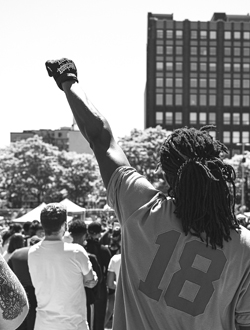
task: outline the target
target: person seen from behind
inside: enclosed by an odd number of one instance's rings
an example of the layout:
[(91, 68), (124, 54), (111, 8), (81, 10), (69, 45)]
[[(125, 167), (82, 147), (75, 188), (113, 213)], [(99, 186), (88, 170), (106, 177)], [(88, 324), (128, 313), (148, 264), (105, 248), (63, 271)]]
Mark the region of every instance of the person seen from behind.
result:
[(228, 152), (227, 147), (209, 134), (209, 130), (214, 128), (209, 126), (198, 129), (186, 127), (174, 130), (165, 140), (160, 149), (158, 169), (162, 171), (170, 187), (168, 197), (158, 190), (144, 177), (131, 167), (127, 158), (120, 146), (115, 140), (108, 122), (92, 104), (78, 82), (76, 66), (72, 60), (64, 59), (45, 62), (48, 74), (54, 78), (58, 86), (64, 93), (81, 132), (88, 141), (96, 157), (107, 192), (109, 206), (114, 209), (122, 228), (121, 257), (120, 274), (116, 294), (113, 330), (127, 330), (142, 329), (146, 330), (179, 329), (214, 329), (219, 330), (250, 329), (250, 232), (238, 223), (234, 213), (235, 189), (235, 173), (232, 167), (224, 162), (220, 155)]
[(28, 256), (28, 265), (32, 283), (34, 287), (37, 300), (37, 310), (34, 330), (54, 329), (52, 330), (89, 330), (87, 319), (86, 306), (86, 295), (84, 286), (92, 288), (96, 285), (98, 280), (95, 272), (94, 272), (87, 253), (83, 247), (77, 244), (69, 243), (63, 241), (63, 236), (67, 228), (67, 211), (65, 207), (59, 203), (50, 203), (43, 208), (40, 215), (41, 223), (45, 232), (45, 238), (40, 242), (34, 245), (29, 249)]

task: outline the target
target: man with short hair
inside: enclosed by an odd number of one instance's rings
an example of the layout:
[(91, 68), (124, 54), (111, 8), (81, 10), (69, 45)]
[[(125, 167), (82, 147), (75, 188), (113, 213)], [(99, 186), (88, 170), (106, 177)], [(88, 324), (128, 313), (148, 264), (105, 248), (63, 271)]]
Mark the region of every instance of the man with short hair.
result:
[(208, 131), (216, 129), (210, 126), (199, 129), (185, 127), (176, 130), (166, 138), (160, 150), (158, 169), (161, 169), (170, 187), (168, 198), (158, 190), (144, 177), (131, 167), (128, 160), (120, 146), (115, 140), (108, 122), (91, 103), (78, 83), (77, 70), (73, 61), (65, 58), (57, 61), (46, 61), (46, 67), (49, 75), (53, 76), (58, 86), (65, 94), (80, 130), (89, 143), (97, 159), (104, 184), (107, 188), (108, 204), (114, 209), (122, 228), (121, 265), (116, 295), (113, 330), (151, 330), (174, 329), (183, 330), (187, 329), (198, 330), (202, 329), (233, 330), (237, 327), (241, 330), (250, 330), (250, 232), (239, 224), (234, 214), (235, 196), (235, 173), (232, 167), (224, 162), (220, 155), (228, 151), (225, 145), (210, 135)]
[(36, 244), (30, 248), (28, 258), (28, 264), (31, 277), (37, 299), (37, 311), (35, 325), (35, 330), (53, 329), (54, 330), (90, 330), (87, 322), (86, 303), (86, 295), (84, 286), (93, 287), (97, 284), (97, 278), (85, 249), (78, 244), (64, 242), (62, 239), (67, 227), (67, 212), (63, 205), (56, 203), (50, 203), (45, 206), (41, 212), (40, 220), (45, 232), (45, 237), (40, 243)]

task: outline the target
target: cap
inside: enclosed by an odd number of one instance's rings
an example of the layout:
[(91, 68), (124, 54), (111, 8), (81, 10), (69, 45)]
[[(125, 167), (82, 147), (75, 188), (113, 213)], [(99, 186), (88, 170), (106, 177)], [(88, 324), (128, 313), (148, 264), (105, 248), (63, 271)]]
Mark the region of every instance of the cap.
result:
[(95, 221), (91, 222), (88, 226), (88, 230), (89, 234), (98, 234), (102, 232), (102, 226), (100, 222), (98, 221)]
[(118, 227), (114, 227), (112, 233), (112, 237), (117, 237), (121, 236), (121, 228), (117, 226)]

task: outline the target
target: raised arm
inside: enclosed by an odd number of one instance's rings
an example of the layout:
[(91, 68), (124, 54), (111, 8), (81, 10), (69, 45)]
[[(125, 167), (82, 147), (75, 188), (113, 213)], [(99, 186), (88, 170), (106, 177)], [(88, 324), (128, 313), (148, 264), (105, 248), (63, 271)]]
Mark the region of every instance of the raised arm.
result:
[(85, 93), (78, 84), (76, 67), (72, 61), (67, 59), (63, 59), (55, 61), (46, 61), (46, 67), (50, 76), (53, 76), (58, 85), (58, 87), (64, 91), (80, 131), (89, 143), (95, 155), (99, 165), (102, 178), (105, 186), (107, 186), (114, 171), (120, 166), (125, 165), (129, 165), (127, 158), (122, 150), (115, 140), (108, 122), (99, 112), (88, 99)]
[(0, 330), (14, 330), (18, 328), (25, 318), (28, 312), (28, 303), (27, 296), (23, 287), (15, 275), (2, 257), (0, 254)]

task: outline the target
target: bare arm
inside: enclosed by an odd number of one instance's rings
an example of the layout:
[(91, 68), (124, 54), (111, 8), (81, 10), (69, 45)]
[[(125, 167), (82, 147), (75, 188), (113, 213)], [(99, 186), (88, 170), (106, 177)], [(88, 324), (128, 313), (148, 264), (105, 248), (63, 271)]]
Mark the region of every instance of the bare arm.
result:
[(107, 276), (107, 282), (108, 288), (115, 290), (116, 288), (116, 280), (115, 282), (116, 277), (115, 272), (108, 271)]
[(102, 178), (105, 186), (107, 187), (110, 179), (114, 171), (120, 166), (125, 165), (129, 165), (127, 158), (121, 148), (115, 141), (110, 127), (107, 121), (98, 111), (89, 100), (79, 84), (73, 81), (67, 81), (61, 84), (64, 91), (80, 131), (89, 143), (95, 155), (99, 165)]
[(9, 267), (1, 255), (0, 258), (0, 330), (13, 330), (17, 328), (23, 321), (27, 315), (29, 306), (28, 305), (27, 295), (26, 294), (23, 287), (19, 281), (16, 276)]
[(88, 274), (84, 275), (84, 286), (89, 287), (87, 288), (91, 288), (95, 287), (98, 282), (98, 278), (95, 272), (91, 269)]

